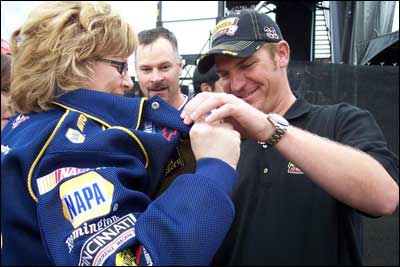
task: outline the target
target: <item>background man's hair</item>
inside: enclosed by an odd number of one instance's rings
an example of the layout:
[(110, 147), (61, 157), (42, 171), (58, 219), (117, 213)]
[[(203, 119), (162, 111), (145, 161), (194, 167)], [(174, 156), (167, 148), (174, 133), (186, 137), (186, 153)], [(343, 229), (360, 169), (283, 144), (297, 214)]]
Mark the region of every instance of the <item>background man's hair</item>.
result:
[(138, 35), (139, 46), (140, 45), (146, 45), (144, 46), (151, 44), (161, 37), (169, 41), (171, 44), (173, 48), (177, 53), (178, 57), (179, 56), (178, 49), (178, 45), (176, 37), (174, 33), (163, 27), (157, 27), (155, 28), (141, 31)]

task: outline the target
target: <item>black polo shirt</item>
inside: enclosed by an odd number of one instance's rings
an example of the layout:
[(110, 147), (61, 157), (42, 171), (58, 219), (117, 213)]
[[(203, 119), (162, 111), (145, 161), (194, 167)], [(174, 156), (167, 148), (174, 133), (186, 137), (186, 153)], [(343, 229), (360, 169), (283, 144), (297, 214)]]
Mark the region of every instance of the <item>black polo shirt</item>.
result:
[[(363, 248), (361, 214), (348, 206), (336, 200), (314, 183), (297, 167), (278, 153), (273, 147), (260, 144), (252, 140), (244, 140), (241, 146), (241, 155), (238, 166), (239, 180), (233, 193), (233, 197), (236, 210), (235, 220), (214, 260), (215, 265), (325, 265), (361, 265)], [(284, 117), (293, 125), (319, 135), (359, 149), (369, 154), (379, 161), (392, 176), (398, 179), (399, 163), (397, 156), (388, 150), (383, 134), (370, 112), (358, 108), (345, 103), (327, 106), (313, 105), (307, 102), (300, 96)]]

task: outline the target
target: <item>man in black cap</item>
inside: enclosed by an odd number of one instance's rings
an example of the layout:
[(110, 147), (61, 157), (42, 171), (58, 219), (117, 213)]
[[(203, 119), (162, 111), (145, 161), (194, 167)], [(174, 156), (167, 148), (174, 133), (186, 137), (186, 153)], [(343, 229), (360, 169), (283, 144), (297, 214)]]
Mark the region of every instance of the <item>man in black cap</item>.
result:
[(238, 166), (240, 178), (233, 194), (236, 211), (235, 221), (213, 262), (217, 265), (362, 265), (362, 216), (377, 217), (392, 214), (398, 205), (399, 192), (397, 183), (399, 170), (398, 157), (389, 150), (381, 130), (369, 112), (344, 103), (328, 106), (312, 105), (291, 90), (286, 71), (289, 63), (290, 49), (279, 28), (269, 17), (252, 10), (244, 10), (227, 16), (217, 24), (212, 37), (212, 47), (198, 65), (200, 71), (205, 72), (215, 64), (226, 94), (202, 93), (193, 98), (185, 107), (180, 117), (188, 124), (205, 117), (206, 123), (224, 119), (232, 122), (242, 135), (241, 157)]

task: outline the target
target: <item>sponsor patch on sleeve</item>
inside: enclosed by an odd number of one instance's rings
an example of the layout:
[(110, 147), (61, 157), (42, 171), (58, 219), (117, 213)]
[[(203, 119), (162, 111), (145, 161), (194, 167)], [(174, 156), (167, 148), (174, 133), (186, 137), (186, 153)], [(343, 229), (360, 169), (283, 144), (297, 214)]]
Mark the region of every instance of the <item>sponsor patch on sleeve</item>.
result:
[(153, 266), (153, 262), (149, 254), (145, 248), (141, 245), (136, 249), (136, 251), (135, 255), (130, 248), (124, 250), (116, 254), (116, 265), (119, 266), (135, 266), (144, 265), (140, 263), (143, 262), (148, 266)]
[[(98, 266), (103, 265), (107, 258), (113, 254), (118, 248), (122, 246), (128, 241), (135, 237), (135, 227), (136, 219), (132, 214), (128, 214), (99, 232), (94, 235), (85, 242), (81, 250), (79, 262), (79, 266)], [(125, 261), (130, 261), (135, 259), (132, 258), (128, 259), (130, 255), (125, 255)]]
[(19, 114), (15, 119), (12, 124), (12, 129), (15, 129), (17, 127), (23, 122), (29, 119), (31, 117), (21, 114)]
[(76, 228), (84, 222), (107, 214), (111, 211), (112, 198), (114, 190), (114, 185), (108, 181), (96, 172), (91, 171), (64, 182), (60, 187), (60, 198), (62, 202), (64, 217)]
[(54, 188), (62, 179), (66, 178), (86, 172), (91, 169), (87, 168), (65, 167), (53, 171), (52, 173), (51, 173), (41, 177), (36, 180), (40, 196), (48, 192)]
[(73, 143), (79, 144), (84, 142), (85, 140), (85, 136), (77, 130), (72, 128), (69, 128), (66, 133), (65, 135), (68, 140)]
[(135, 263), (136, 258), (133, 252), (130, 248), (128, 248), (116, 254), (116, 258), (115, 263), (116, 261), (116, 266), (137, 266), (136, 261)]

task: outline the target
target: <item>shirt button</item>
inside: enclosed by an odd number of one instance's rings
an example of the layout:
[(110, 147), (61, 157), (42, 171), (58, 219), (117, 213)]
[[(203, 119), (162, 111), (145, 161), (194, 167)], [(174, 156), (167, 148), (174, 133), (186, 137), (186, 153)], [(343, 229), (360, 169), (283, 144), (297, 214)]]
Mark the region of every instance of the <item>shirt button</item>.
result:
[(155, 110), (159, 109), (160, 105), (158, 102), (154, 102), (151, 104), (151, 108), (154, 110)]
[(264, 168), (263, 173), (266, 174), (267, 174), (269, 170), (267, 169), (269, 168)]

